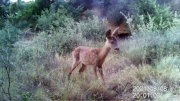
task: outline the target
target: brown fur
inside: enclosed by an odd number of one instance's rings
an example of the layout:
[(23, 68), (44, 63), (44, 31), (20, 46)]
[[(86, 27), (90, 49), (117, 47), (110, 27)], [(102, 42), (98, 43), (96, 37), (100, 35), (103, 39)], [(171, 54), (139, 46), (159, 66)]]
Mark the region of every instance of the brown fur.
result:
[(80, 46), (76, 48), (75, 49), (72, 53), (73, 59), (72, 67), (70, 71), (68, 76), (70, 80), (70, 76), (73, 70), (81, 63), (82, 63), (82, 66), (79, 71), (81, 73), (85, 70), (86, 66), (86, 65), (90, 65), (93, 66), (93, 70), (96, 77), (97, 79), (97, 74), (96, 69), (98, 66), (98, 70), (104, 83), (103, 73), (102, 68), (102, 64), (104, 63), (105, 59), (109, 52), (111, 48), (117, 50), (119, 50), (115, 36), (118, 31), (119, 27), (118, 29), (117, 27), (113, 33), (112, 35), (111, 30), (108, 30), (106, 33), (106, 40), (105, 45), (101, 48), (95, 48), (83, 46)]

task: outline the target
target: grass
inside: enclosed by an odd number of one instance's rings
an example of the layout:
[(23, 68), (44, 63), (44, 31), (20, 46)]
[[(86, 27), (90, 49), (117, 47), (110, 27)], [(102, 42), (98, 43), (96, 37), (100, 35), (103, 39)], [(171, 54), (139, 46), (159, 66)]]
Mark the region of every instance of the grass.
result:
[[(106, 86), (101, 86), (101, 80), (95, 80), (92, 71), (92, 67), (88, 66), (82, 77), (78, 74), (78, 66), (74, 73), (73, 71), (72, 78), (69, 82), (67, 79), (67, 75), (71, 65), (72, 60), (70, 54), (63, 56), (57, 56), (59, 55), (49, 57), (47, 60), (36, 61), (36, 57), (31, 57), (35, 60), (27, 60), (21, 67), (17, 67), (15, 71), (12, 71), (11, 78), (15, 82), (10, 83), (12, 84), (12, 90), (14, 95), (21, 95), (14, 98), (19, 99), (23, 98), (23, 96), (29, 92), (32, 94), (28, 97), (27, 95), (27, 100), (59, 100), (57, 101), (66, 100), (89, 100), (87, 101), (96, 100), (113, 100), (111, 99), (117, 100), (121, 99), (128, 100), (133, 100), (133, 95), (132, 91), (134, 86), (139, 85), (148, 86), (159, 86), (164, 85), (168, 87), (168, 92), (153, 100), (159, 101), (165, 99), (176, 99), (173, 96), (180, 94), (178, 89), (179, 79), (180, 78), (178, 65), (179, 61), (179, 56), (167, 56), (156, 62), (155, 65), (149, 65), (144, 62), (143, 61), (144, 52), (143, 52), (141, 47), (137, 47), (136, 45), (132, 47), (130, 46), (135, 42), (133, 41), (138, 41), (138, 39), (134, 40), (128, 40), (121, 42), (120, 47), (121, 45), (121, 52), (114, 52), (113, 49), (107, 58), (103, 67), (105, 75)], [(36, 55), (35, 49), (33, 48), (35, 53), (31, 53)], [(173, 91), (175, 87), (178, 91)], [(41, 58), (41, 55), (37, 56), (37, 57)], [(139, 41), (143, 42), (140, 38)], [(140, 46), (143, 43), (139, 43)]]
[[(64, 43), (74, 49), (74, 46), (83, 45), (94, 47), (102, 47), (104, 44), (104, 42), (95, 42), (92, 40), (88, 40), (82, 36), (81, 30), (78, 26), (79, 34), (75, 33), (76, 28), (70, 30), (71, 33), (68, 32), (69, 27), (60, 30), (54, 28), (52, 32), (40, 32), (33, 40), (25, 41), (20, 41), (15, 44), (14, 53), (13, 55), (14, 59), (12, 62), (15, 67), (11, 71), (11, 94), (14, 101), (29, 101), (33, 100), (40, 101), (50, 100), (57, 101), (61, 101), (65, 100), (72, 101), (85, 101), (83, 100), (92, 101), (97, 101), (116, 100), (120, 101), (122, 100), (135, 101), (133, 100), (142, 101), (152, 100), (155, 101), (167, 101), (171, 100), (174, 101), (178, 101), (180, 93), (180, 80), (179, 82), (180, 76), (179, 74), (180, 70), (180, 54), (179, 50), (180, 46), (179, 44), (180, 40), (179, 27), (175, 27), (163, 32), (159, 31), (154, 32), (149, 30), (147, 34), (141, 33), (137, 33), (133, 35), (133, 39), (123, 40), (119, 40), (119, 44), (120, 50), (119, 52), (112, 50), (106, 59), (103, 66), (103, 70), (105, 78), (106, 85), (105, 86), (101, 84), (103, 82), (100, 80), (96, 80), (93, 74), (92, 69), (89, 65), (83, 74), (79, 75), (78, 71), (81, 67), (79, 65), (72, 74), (71, 80), (67, 80), (67, 74), (71, 67), (72, 57), (70, 53), (71, 49), (67, 51), (66, 49), (62, 49), (61, 44), (57, 44), (60, 42)], [(167, 91), (158, 91), (154, 92), (160, 94), (156, 97), (149, 97), (139, 98), (134, 94), (140, 92), (135, 92), (135, 87), (139, 86), (148, 87), (159, 87), (163, 86), (167, 87)], [(0, 76), (0, 88), (1, 86), (0, 95), (0, 100), (7, 100), (8, 98), (6, 94), (7, 84), (6, 77), (4, 69), (0, 69), (0, 73), (3, 73)], [(61, 37), (63, 35), (62, 30), (67, 34), (67, 32), (69, 36)], [(73, 42), (78, 42), (71, 44), (71, 41), (66, 41), (65, 39), (73, 40)], [(141, 93), (152, 93), (149, 89), (148, 91)], [(69, 26), (73, 25), (72, 22)], [(63, 42), (62, 41), (63, 37), (64, 38)], [(76, 38), (80, 37), (80, 39)]]

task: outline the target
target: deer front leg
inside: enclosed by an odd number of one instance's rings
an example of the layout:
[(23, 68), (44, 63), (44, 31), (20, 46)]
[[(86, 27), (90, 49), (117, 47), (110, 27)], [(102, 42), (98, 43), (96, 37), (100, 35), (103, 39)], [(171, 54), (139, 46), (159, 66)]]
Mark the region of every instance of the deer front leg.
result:
[(104, 85), (105, 85), (103, 72), (102, 67), (103, 66), (98, 66), (98, 70), (99, 72)]

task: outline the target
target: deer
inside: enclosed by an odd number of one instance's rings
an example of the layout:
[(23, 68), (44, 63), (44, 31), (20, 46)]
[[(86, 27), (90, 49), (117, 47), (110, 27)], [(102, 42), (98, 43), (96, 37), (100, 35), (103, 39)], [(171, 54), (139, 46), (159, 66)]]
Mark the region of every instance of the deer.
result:
[(110, 29), (106, 32), (106, 41), (103, 47), (99, 48), (96, 48), (84, 46), (80, 46), (74, 49), (72, 53), (73, 61), (71, 68), (68, 75), (68, 79), (70, 79), (70, 77), (74, 69), (81, 63), (82, 65), (79, 71), (79, 74), (81, 74), (85, 69), (87, 65), (91, 65), (93, 67), (93, 71), (96, 78), (97, 79), (98, 79), (97, 72), (97, 68), (98, 70), (100, 75), (103, 82), (103, 84), (105, 84), (104, 79), (103, 73), (102, 66), (107, 56), (111, 49), (117, 50), (117, 51), (119, 50), (118, 43), (116, 36), (117, 36), (119, 27), (117, 27), (112, 33)]

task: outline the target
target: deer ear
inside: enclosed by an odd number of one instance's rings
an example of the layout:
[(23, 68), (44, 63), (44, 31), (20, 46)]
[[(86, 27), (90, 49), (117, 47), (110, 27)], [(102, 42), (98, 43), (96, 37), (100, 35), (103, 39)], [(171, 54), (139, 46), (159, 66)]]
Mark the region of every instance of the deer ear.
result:
[(111, 38), (111, 30), (110, 29), (106, 32), (106, 36), (108, 39)]
[(118, 34), (119, 27), (118, 27), (113, 31), (112, 35), (114, 36), (117, 36)]

